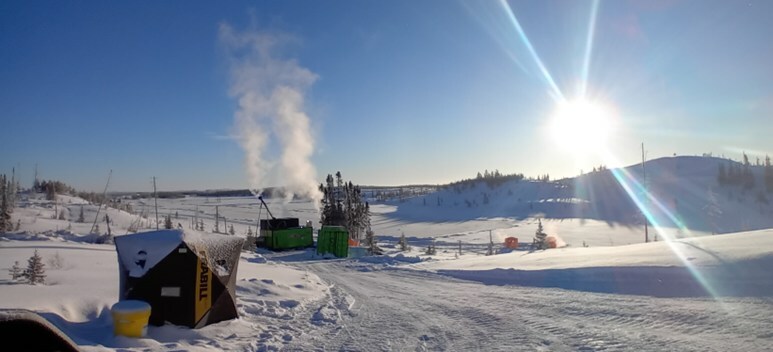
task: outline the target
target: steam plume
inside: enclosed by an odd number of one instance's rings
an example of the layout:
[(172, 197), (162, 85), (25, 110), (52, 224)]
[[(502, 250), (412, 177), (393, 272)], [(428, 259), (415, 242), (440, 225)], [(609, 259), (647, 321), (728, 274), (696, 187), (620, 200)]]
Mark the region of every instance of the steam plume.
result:
[[(261, 190), (270, 182), (277, 182), (285, 186), (288, 200), (297, 195), (311, 198), (317, 204), (321, 196), (317, 188), (316, 171), (310, 159), (313, 152), (314, 141), (310, 128), (310, 120), (304, 109), (304, 95), (319, 76), (299, 65), (295, 59), (283, 59), (276, 54), (279, 46), (293, 39), (287, 36), (250, 29), (243, 32), (236, 31), (229, 24), (221, 24), (219, 31), (220, 42), (225, 50), (231, 78), (229, 94), (238, 101), (238, 109), (235, 114), (234, 135), (245, 152), (245, 166), (251, 189)], [(272, 141), (281, 148), (281, 157), (277, 159), (266, 155)], [(277, 175), (279, 179), (268, 179), (268, 175)]]

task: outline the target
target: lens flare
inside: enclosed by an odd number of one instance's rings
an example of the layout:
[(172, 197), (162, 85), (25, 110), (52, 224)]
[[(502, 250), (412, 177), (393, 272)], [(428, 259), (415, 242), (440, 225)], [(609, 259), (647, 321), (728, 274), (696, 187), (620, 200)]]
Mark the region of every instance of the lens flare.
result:
[(543, 77), (551, 89), (551, 96), (557, 101), (564, 101), (565, 99), (563, 94), (555, 82), (547, 68), (543, 63), (528, 37), (521, 26), (510, 6), (506, 0), (501, 0), (500, 2), (513, 26), (535, 62), (543, 76)]
[[(664, 230), (664, 227), (656, 213), (662, 214), (681, 230), (689, 234), (689, 229), (670, 211), (645, 187), (643, 182), (638, 180), (632, 173), (625, 169), (621, 168), (615, 168), (610, 171), (615, 179), (623, 188), (629, 197), (640, 211), (646, 220), (661, 238), (665, 239), (666, 243), (669, 248), (677, 257), (701, 286), (714, 298), (718, 297), (717, 291), (712, 284), (703, 274), (687, 257), (672, 236)], [(610, 153), (605, 158), (611, 163), (616, 163), (615, 159)]]
[(601, 153), (606, 147), (608, 138), (613, 126), (613, 120), (608, 109), (600, 104), (582, 99), (559, 104), (551, 120), (550, 130), (555, 143), (563, 148), (580, 156), (590, 153)]
[(590, 62), (594, 39), (596, 22), (599, 5), (599, 0), (594, 0), (591, 6), (591, 11), (586, 39), (586, 44), (581, 75), (581, 83), (580, 96), (585, 97), (587, 90), (587, 85), (589, 77)]

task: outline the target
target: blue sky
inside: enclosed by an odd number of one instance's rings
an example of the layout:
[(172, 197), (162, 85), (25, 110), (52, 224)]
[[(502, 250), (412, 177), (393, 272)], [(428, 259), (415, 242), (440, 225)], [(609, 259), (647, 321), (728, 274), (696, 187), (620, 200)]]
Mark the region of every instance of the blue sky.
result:
[[(112, 190), (149, 190), (151, 177), (157, 175), (161, 189), (247, 188), (243, 149), (232, 139), (238, 102), (230, 93), (229, 64), (218, 30), (224, 23), (238, 31), (268, 33), (282, 40), (275, 55), (284, 60), (292, 60), (318, 77), (305, 92), (304, 106), (315, 142), (311, 161), (316, 167), (318, 180), (338, 170), (358, 184), (442, 183), (473, 176), (484, 169), (568, 177), (610, 160), (591, 153), (579, 154), (551, 138), (550, 121), (558, 103), (549, 80), (534, 59), (539, 58), (557, 88), (569, 100), (576, 98), (582, 81), (587, 82), (586, 99), (607, 105), (615, 124), (605, 148), (621, 166), (638, 162), (643, 141), (650, 157), (712, 153), (738, 159), (742, 151), (761, 156), (772, 153), (773, 83), (773, 1), (599, 1), (590, 42), (588, 32), (594, 1), (510, 1), (506, 7), (495, 1), (235, 1), (220, 3), (189, 1), (139, 2), (22, 1), (0, 2), (0, 172), (8, 173), (16, 166), (25, 186), (30, 184), (35, 163), (42, 178), (62, 180), (80, 189), (101, 190), (110, 168), (113, 172)], [(279, 149), (273, 141), (265, 157), (272, 159)], [(520, 36), (508, 12), (518, 21), (526, 37)], [(582, 80), (587, 51), (587, 79)]]

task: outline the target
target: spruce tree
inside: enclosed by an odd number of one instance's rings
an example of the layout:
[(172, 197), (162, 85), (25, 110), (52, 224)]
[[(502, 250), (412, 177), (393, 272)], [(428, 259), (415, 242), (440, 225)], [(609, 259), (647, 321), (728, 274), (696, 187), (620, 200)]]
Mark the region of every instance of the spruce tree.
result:
[(251, 229), (252, 228), (248, 226), (248, 230), (247, 232), (246, 239), (243, 245), (243, 250), (250, 252), (252, 252), (256, 250), (256, 242), (257, 238), (253, 233)]
[(12, 222), (11, 217), (10, 204), (6, 190), (5, 183), (5, 175), (2, 175), (0, 182), (3, 185), (0, 196), (0, 233), (4, 233), (12, 230)]
[(42, 261), (42, 257), (39, 255), (37, 250), (35, 250), (34, 255), (28, 259), (28, 266), (24, 273), (24, 275), (30, 284), (34, 285), (40, 283), (44, 283), (46, 275), (45, 274), (45, 265)]
[(81, 205), (80, 209), (79, 218), (78, 216), (77, 222), (82, 223), (86, 222), (85, 221), (84, 213), (84, 209), (83, 205)]
[(766, 155), (765, 159), (764, 170), (764, 181), (766, 188), (768, 192), (773, 192), (773, 167), (771, 164), (771, 160), (770, 156)]
[(538, 228), (535, 233), (535, 236), (533, 242), (533, 248), (538, 249), (547, 249), (548, 247), (547, 239), (547, 235), (548, 234), (544, 233), (543, 226), (541, 223), (541, 219), (538, 219)]
[(24, 273), (19, 265), (19, 261), (16, 261), (9, 271), (10, 276), (11, 274), (12, 280), (18, 280), (18, 279), (23, 277)]
[(369, 228), (366, 232), (365, 241), (365, 243), (368, 253), (372, 255), (378, 254), (382, 254), (382, 250), (378, 247), (377, 242), (377, 238), (374, 232)]
[(54, 182), (53, 181), (48, 183), (46, 189), (45, 188), (46, 194), (46, 199), (50, 201), (55, 201), (56, 199), (56, 187)]
[(398, 246), (399, 246), (401, 251), (407, 251), (411, 248), (410, 247), (407, 242), (407, 240), (404, 234), (401, 234), (401, 236), (398, 242)]
[(427, 249), (425, 252), (425, 254), (430, 255), (436, 255), (436, 248), (434, 238), (430, 244), (429, 244)]
[(171, 229), (173, 228), (173, 224), (171, 219), (171, 215), (167, 215), (164, 219), (164, 228), (167, 229)]

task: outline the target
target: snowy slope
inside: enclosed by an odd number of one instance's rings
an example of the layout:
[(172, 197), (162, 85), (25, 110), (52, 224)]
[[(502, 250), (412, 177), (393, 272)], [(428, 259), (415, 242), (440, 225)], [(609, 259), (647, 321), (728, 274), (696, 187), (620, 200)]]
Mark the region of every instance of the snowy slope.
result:
[[(620, 226), (642, 226), (643, 220), (633, 198), (644, 199), (643, 204), (652, 216), (651, 223), (658, 224), (679, 236), (692, 236), (691, 232), (714, 232), (723, 233), (753, 230), (773, 227), (773, 202), (757, 201), (760, 194), (773, 198), (770, 193), (765, 192), (762, 182), (763, 168), (759, 166), (750, 167), (756, 179), (755, 187), (747, 190), (740, 186), (719, 186), (717, 179), (719, 165), (739, 164), (728, 160), (710, 157), (692, 157), (685, 156), (656, 159), (646, 163), (646, 187), (652, 198), (647, 200), (640, 186), (645, 184), (640, 164), (618, 169), (590, 173), (573, 178), (552, 182), (512, 181), (491, 188), (482, 181), (471, 185), (442, 188), (436, 192), (399, 201), (390, 201), (385, 204), (394, 208), (387, 216), (394, 221), (413, 222), (457, 223), (479, 219), (505, 218), (522, 219), (541, 217), (552, 219), (579, 219), (596, 220)], [(716, 201), (717, 214), (710, 214), (709, 209), (712, 204), (710, 192)]]
[(663, 297), (680, 296), (770, 296), (773, 292), (773, 280), (769, 272), (773, 264), (773, 229), (752, 232), (691, 238), (667, 242), (646, 243), (614, 247), (566, 248), (532, 252), (520, 251), (491, 256), (468, 256), (458, 260), (438, 261), (427, 262), (415, 265), (415, 269), (430, 270), (456, 277), (491, 284), (555, 287), (584, 291), (651, 295)]

